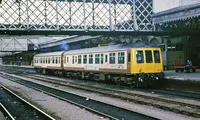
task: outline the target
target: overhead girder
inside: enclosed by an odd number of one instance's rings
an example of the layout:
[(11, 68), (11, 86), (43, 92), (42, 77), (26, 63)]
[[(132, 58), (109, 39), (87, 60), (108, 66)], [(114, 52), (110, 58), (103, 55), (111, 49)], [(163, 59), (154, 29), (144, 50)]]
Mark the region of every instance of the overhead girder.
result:
[(152, 23), (151, 16), (153, 12), (152, 10), (153, 8), (152, 0), (3, 0), (0, 5), (0, 30), (1, 34), (6, 34), (5, 31), (24, 31), (28, 32), (39, 31), (45, 31), (49, 34), (48, 32), (60, 32), (67, 31), (66, 34), (70, 33), (70, 31), (77, 31), (75, 32), (84, 31), (104, 31), (108, 32), (113, 31), (152, 31)]

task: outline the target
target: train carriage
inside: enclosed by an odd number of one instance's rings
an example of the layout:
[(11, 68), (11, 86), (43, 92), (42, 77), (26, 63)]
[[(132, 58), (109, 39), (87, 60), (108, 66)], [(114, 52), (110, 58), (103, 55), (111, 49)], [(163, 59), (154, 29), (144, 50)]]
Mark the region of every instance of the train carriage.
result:
[(129, 84), (139, 87), (152, 85), (152, 82), (156, 81), (163, 78), (163, 68), (162, 57), (160, 48), (148, 43), (135, 43), (133, 44), (123, 44), (108, 46), (89, 48), (74, 50), (65, 51), (56, 53), (48, 53), (37, 55), (33, 58), (36, 58), (35, 62), (37, 63), (37, 59), (39, 57), (43, 59), (44, 58), (50, 57), (50, 63), (52, 63), (51, 58), (56, 56), (54, 55), (60, 56), (59, 61), (60, 59), (60, 64), (57, 64), (57, 68), (51, 64), (40, 63), (41, 66), (39, 67), (38, 64), (34, 64), (35, 68), (42, 68), (45, 69), (45, 72), (50, 71), (51, 68), (54, 71), (62, 71), (62, 75), (72, 78), (86, 79), (97, 80), (114, 81), (118, 83), (122, 83)]
[(44, 74), (50, 74), (54, 72), (55, 71), (61, 71), (62, 69), (62, 62), (63, 58), (62, 58), (64, 51), (61, 51), (59, 52), (43, 53), (35, 55), (34, 58), (34, 67), (36, 70), (37, 71)]
[(148, 43), (136, 43), (134, 44), (124, 44), (108, 46), (99, 47), (76, 50), (66, 51), (63, 55), (63, 68), (66, 76), (76, 78), (86, 79), (99, 80), (103, 80), (114, 81), (118, 83), (123, 83), (130, 84), (138, 86), (148, 86), (153, 83), (150, 81), (160, 79), (163, 77), (163, 68), (162, 57), (160, 48)]

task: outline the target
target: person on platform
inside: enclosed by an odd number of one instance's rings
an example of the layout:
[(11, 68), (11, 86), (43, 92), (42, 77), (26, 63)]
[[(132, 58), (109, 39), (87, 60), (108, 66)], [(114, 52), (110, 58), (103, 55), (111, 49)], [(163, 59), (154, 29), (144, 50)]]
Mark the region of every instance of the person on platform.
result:
[(187, 63), (185, 67), (187, 73), (189, 73), (191, 68), (192, 68), (192, 61), (188, 60), (187, 59)]

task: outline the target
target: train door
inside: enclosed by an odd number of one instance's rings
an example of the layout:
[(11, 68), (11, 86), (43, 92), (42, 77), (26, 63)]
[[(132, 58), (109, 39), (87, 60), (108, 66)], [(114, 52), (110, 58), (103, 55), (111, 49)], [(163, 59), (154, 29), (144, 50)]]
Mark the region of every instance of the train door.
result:
[(153, 57), (153, 53), (151, 49), (146, 49), (144, 50), (144, 54), (145, 58), (144, 56), (145, 61), (144, 59), (145, 65), (145, 70), (146, 72), (150, 72), (154, 71)]
[(142, 50), (137, 49), (137, 51), (136, 49), (134, 53), (133, 54), (134, 58), (135, 56), (134, 66), (130, 66), (132, 67), (132, 71), (133, 69), (135, 73), (138, 73), (139, 71), (139, 73), (144, 71), (145, 67), (144, 69), (144, 51)]

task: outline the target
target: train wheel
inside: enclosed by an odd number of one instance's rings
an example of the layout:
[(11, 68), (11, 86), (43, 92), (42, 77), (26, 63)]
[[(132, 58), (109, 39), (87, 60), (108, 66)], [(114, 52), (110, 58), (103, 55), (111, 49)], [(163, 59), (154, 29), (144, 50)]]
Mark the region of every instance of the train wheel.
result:
[(148, 82), (147, 84), (148, 76), (146, 74), (143, 73), (139, 74), (139, 75), (138, 79), (136, 83), (136, 87), (142, 88), (140, 87), (146, 87), (144, 88), (148, 87)]
[(45, 69), (43, 69), (42, 72), (42, 74), (47, 74)]
[(92, 74), (89, 75), (89, 80), (94, 81), (94, 75)]
[(180, 69), (181, 72), (184, 72), (184, 69)]

